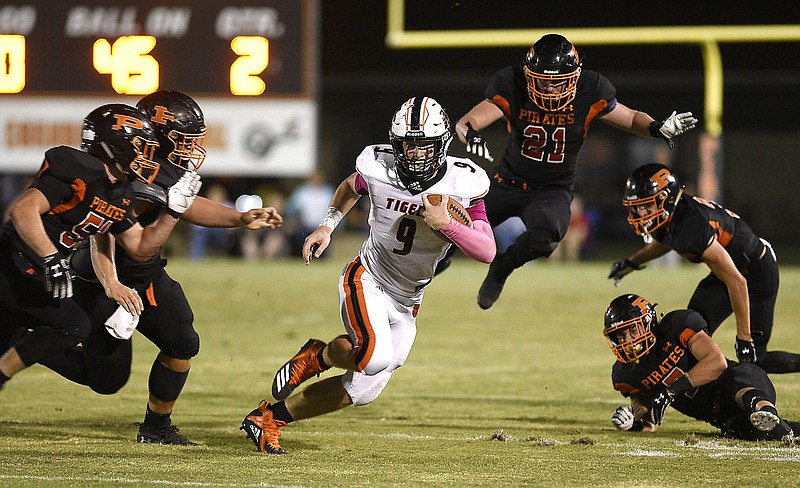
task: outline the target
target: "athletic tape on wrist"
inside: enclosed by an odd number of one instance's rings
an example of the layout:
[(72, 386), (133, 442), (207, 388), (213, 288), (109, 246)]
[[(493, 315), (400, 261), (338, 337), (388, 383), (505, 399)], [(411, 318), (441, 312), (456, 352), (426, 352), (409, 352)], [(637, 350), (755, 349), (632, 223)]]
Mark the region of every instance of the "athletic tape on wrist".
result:
[(334, 207), (329, 207), (322, 221), (321, 220), (320, 226), (326, 226), (332, 229), (335, 229), (342, 219), (344, 215), (340, 210)]

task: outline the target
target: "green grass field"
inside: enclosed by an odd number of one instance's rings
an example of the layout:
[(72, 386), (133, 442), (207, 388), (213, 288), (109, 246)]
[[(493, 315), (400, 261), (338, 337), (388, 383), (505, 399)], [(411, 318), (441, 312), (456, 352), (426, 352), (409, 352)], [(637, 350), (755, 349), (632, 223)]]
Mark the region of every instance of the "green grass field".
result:
[[(410, 357), (375, 403), (296, 423), (284, 429), (282, 443), (289, 453), (283, 456), (264, 456), (238, 429), (240, 420), (269, 393), (273, 372), (310, 337), (329, 339), (343, 332), (337, 313), (336, 279), (350, 255), (349, 249), (305, 268), (300, 261), (249, 262), (217, 259), (199, 263), (171, 259), (168, 270), (184, 287), (194, 309), (202, 346), (172, 420), (201, 447), (136, 445), (134, 422), (142, 419), (147, 396), (147, 374), (157, 351), (145, 338), (136, 334), (133, 373), (127, 385), (115, 396), (99, 396), (37, 365), (19, 374), (0, 393), (0, 486), (82, 487), (125, 486), (275, 487), (280, 486), (625, 486), (800, 486), (800, 446), (777, 443), (749, 443), (719, 439), (714, 428), (670, 410), (658, 434), (618, 433), (609, 420), (615, 408), (625, 402), (611, 387), (610, 370), (614, 358), (602, 335), (602, 315), (609, 301), (620, 293), (636, 292), (656, 302), (663, 312), (684, 306), (704, 270), (701, 266), (651, 267), (626, 278), (618, 289), (606, 277), (609, 263), (539, 263), (522, 268), (510, 278), (504, 294), (492, 310), (479, 310), (474, 299), (487, 267), (462, 258), (429, 287), (418, 318), (418, 337)], [(800, 351), (798, 334), (800, 267), (784, 267), (772, 348)], [(800, 419), (800, 375), (775, 375), (779, 409), (787, 418)], [(733, 356), (733, 323), (727, 322), (715, 336), (728, 356)]]

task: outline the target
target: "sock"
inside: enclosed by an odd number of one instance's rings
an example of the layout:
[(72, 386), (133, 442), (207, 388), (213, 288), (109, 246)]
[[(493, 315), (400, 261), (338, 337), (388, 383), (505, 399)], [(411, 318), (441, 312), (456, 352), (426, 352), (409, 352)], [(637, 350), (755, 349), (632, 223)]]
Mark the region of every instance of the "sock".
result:
[(278, 403), (272, 404), (268, 407), (272, 412), (275, 419), (285, 422), (287, 424), (293, 422), (294, 420), (285, 405), (285, 401), (279, 401)]
[[(766, 401), (773, 402), (766, 395), (765, 393), (760, 390), (754, 388), (747, 391), (743, 394), (741, 399), (745, 409), (748, 414), (752, 413), (758, 410), (757, 405), (760, 401)], [(773, 407), (765, 407), (759, 410), (769, 411), (777, 415), (777, 410)]]
[(324, 360), (324, 356), (323, 351), (324, 353), (325, 348), (324, 348), (319, 351), (317, 355), (317, 359), (320, 365), (323, 369), (328, 369), (331, 367)]
[(146, 410), (146, 414), (144, 419), (142, 423), (143, 426), (153, 426), (157, 428), (164, 428), (168, 427), (171, 423), (171, 413), (164, 414), (160, 414), (152, 411), (148, 405)]
[(757, 410), (760, 411), (764, 411), (769, 412), (779, 417), (778, 412), (776, 408), (772, 406), (765, 406), (760, 409)]

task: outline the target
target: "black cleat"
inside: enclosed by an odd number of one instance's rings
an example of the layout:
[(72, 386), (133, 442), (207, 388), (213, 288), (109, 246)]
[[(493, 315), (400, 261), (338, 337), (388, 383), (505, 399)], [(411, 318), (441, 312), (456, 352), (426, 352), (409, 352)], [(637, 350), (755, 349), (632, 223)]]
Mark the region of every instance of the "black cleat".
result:
[(500, 270), (500, 266), (497, 259), (491, 263), (488, 273), (479, 290), (478, 297), (478, 305), (483, 309), (489, 309), (496, 301), (499, 297), (503, 289), (506, 280), (510, 273), (505, 273)]
[(766, 434), (766, 439), (779, 440), (794, 439), (794, 433), (790, 424), (783, 420), (777, 415), (769, 411), (759, 410), (750, 414), (750, 422), (757, 430)]
[(185, 436), (178, 433), (179, 428), (173, 425), (168, 426), (163, 428), (159, 428), (152, 425), (144, 425), (137, 422), (139, 429), (137, 435), (137, 443), (144, 443), (178, 445), (198, 445), (190, 440)]

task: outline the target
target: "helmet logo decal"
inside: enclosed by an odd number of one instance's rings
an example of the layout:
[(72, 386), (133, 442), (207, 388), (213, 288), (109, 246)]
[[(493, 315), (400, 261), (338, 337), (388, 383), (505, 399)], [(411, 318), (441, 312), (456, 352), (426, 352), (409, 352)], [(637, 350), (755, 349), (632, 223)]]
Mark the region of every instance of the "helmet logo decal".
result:
[(640, 297), (637, 298), (637, 299), (632, 302), (632, 305), (636, 306), (641, 310), (642, 314), (644, 314), (648, 313), (648, 306), (647, 308), (648, 303), (644, 298)]
[(650, 179), (652, 181), (657, 184), (659, 190), (665, 188), (669, 183), (669, 179), (670, 173), (668, 169), (661, 169), (654, 174)]
[(125, 127), (128, 127), (136, 129), (142, 129), (144, 126), (141, 120), (137, 119), (137, 118), (122, 114), (113, 114), (114, 120), (115, 118), (115, 123), (112, 127), (113, 130), (121, 130)]
[(159, 124), (166, 125), (168, 121), (172, 121), (176, 120), (172, 112), (170, 112), (165, 106), (157, 105), (153, 107), (154, 112), (151, 117), (151, 121)]

